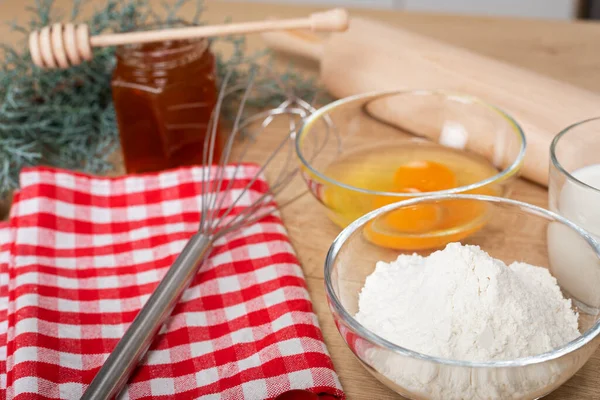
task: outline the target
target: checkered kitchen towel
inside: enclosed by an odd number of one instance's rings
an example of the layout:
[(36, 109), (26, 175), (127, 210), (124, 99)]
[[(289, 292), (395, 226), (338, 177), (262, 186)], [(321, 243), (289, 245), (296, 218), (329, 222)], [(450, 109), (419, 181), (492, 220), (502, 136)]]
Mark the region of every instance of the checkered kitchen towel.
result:
[(9, 250), (11, 242), (11, 238), (10, 229), (7, 223), (2, 222), (0, 225), (0, 399), (6, 398), (6, 347), (7, 333), (8, 285), (8, 266)]
[[(0, 306), (1, 326), (0, 339), (5, 339), (6, 361), (0, 380), (8, 398), (79, 398), (106, 358), (198, 225), (201, 193), (202, 168), (194, 167), (148, 175), (113, 178), (99, 178), (46, 168), (25, 169), (20, 176), (21, 189), (14, 198), (9, 227), (0, 227)], [(296, 388), (343, 397), (340, 384), (326, 349), (306, 288), (302, 272), (280, 219), (275, 214), (217, 241), (212, 255), (192, 284), (124, 391), (124, 398), (267, 399)], [(267, 182), (259, 179), (239, 204), (244, 206), (267, 190)], [(233, 186), (239, 189), (258, 171), (256, 166), (246, 165)]]

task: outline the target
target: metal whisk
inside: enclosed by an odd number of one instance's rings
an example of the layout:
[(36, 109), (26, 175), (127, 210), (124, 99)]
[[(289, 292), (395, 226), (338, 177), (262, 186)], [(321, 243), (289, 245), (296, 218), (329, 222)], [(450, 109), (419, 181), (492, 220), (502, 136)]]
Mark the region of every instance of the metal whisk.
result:
[[(148, 350), (154, 338), (209, 255), (214, 242), (226, 234), (258, 221), (276, 210), (275, 197), (282, 192), (298, 171), (293, 152), (294, 137), (299, 123), (314, 110), (311, 104), (287, 92), (283, 84), (273, 86), (274, 75), (264, 79), (269, 88), (286, 96), (286, 100), (273, 109), (244, 116), (250, 92), (261, 83), (256, 81), (257, 72), (251, 72), (248, 85), (230, 84), (233, 75), (229, 72), (224, 79), (204, 144), (201, 211), (201, 219), (197, 233), (193, 235), (178, 257), (158, 285), (105, 362), (83, 395), (82, 399), (106, 399), (114, 397), (120, 392), (139, 362)], [(286, 132), (259, 169), (224, 212), (220, 211), (238, 173), (258, 135), (264, 134), (265, 129), (273, 120), (284, 117), (289, 121)], [(216, 159), (217, 121), (227, 96), (239, 91), (243, 92), (233, 126), (225, 142), (218, 165), (210, 167)], [(232, 218), (232, 211), (242, 197), (250, 188), (272, 165), (278, 171), (269, 181), (269, 190)], [(328, 139), (330, 129), (328, 125), (323, 136), (313, 144), (313, 156), (317, 155)], [(260, 127), (256, 132), (249, 133), (244, 130), (260, 121)], [(228, 182), (224, 191), (226, 165), (235, 172), (227, 176)], [(281, 208), (299, 196), (295, 196), (278, 206)], [(268, 90), (265, 82), (261, 90)]]

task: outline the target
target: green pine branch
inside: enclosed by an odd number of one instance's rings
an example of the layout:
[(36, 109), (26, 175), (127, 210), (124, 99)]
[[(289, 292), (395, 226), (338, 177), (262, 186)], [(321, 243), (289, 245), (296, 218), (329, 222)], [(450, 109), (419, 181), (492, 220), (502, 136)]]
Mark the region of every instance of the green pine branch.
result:
[[(32, 31), (61, 20), (77, 20), (86, 0), (74, 0), (70, 12), (55, 9), (52, 0), (36, 0), (28, 9), (30, 18), (23, 24), (13, 21), (8, 22), (14, 31), (23, 34), (23, 41), (14, 45), (0, 44), (0, 59), (4, 60), (0, 70), (0, 175), (0, 196), (4, 197), (18, 187), (18, 175), (21, 168), (41, 164), (100, 174), (109, 171), (112, 167), (107, 158), (118, 148), (118, 131), (112, 102), (110, 81), (115, 61), (113, 48), (96, 49), (92, 60), (65, 70), (57, 69), (42, 70), (34, 66), (26, 46), (27, 35)], [(162, 20), (145, 0), (108, 0), (87, 21), (92, 35), (110, 31), (116, 32), (130, 30), (140, 24), (182, 21), (193, 24), (202, 24), (203, 1), (199, 0), (177, 0), (171, 6), (165, 1)], [(234, 48), (230, 57), (216, 53), (218, 75), (221, 80), (227, 69), (233, 69), (231, 80), (233, 85), (245, 82), (250, 69), (260, 62), (268, 64), (270, 55), (265, 52), (247, 54), (244, 37), (218, 37), (211, 42), (225, 41)], [(276, 106), (286, 98), (274, 80), (268, 80), (250, 98), (248, 104), (256, 108)], [(295, 73), (291, 69), (279, 76), (279, 81), (294, 89), (294, 94), (306, 100), (314, 97), (316, 90), (314, 82)], [(229, 118), (235, 115), (238, 102), (234, 95), (224, 106), (224, 117)], [(195, 4), (195, 11), (189, 21), (181, 16), (180, 9), (190, 3)]]

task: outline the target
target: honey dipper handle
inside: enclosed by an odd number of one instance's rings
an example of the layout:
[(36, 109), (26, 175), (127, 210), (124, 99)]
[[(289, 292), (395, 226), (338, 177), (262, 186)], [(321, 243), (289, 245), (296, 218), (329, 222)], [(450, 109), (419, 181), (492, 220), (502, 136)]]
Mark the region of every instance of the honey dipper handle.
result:
[(67, 68), (73, 65), (77, 65), (86, 60), (91, 60), (93, 55), (92, 47), (116, 46), (130, 44), (212, 37), (220, 35), (243, 34), (282, 30), (308, 29), (314, 31), (326, 31), (330, 32), (347, 30), (349, 23), (349, 17), (347, 11), (343, 9), (333, 9), (323, 12), (313, 13), (307, 18), (303, 18), (283, 20), (272, 20), (208, 26), (197, 26), (149, 31), (132, 32), (100, 35), (90, 37), (88, 26), (84, 24), (76, 26), (72, 23), (62, 24), (58, 23), (33, 32), (29, 35), (29, 49), (33, 63), (40, 68)]
[(280, 20), (271, 20), (220, 25), (177, 28), (159, 30), (100, 35), (91, 37), (90, 41), (91, 47), (99, 47), (172, 40), (177, 40), (225, 35), (254, 33), (278, 30), (303, 29), (309, 29), (313, 31), (343, 31), (347, 29), (349, 17), (347, 11), (343, 9), (334, 9), (312, 14), (307, 18)]

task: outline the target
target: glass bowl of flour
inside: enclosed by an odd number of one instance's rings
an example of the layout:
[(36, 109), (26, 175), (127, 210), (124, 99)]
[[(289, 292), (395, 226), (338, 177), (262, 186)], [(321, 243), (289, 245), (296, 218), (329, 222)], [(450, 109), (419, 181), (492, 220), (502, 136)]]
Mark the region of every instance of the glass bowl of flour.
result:
[[(341, 336), (366, 369), (389, 388), (406, 398), (450, 400), (459, 399), (537, 399), (550, 393), (574, 375), (588, 360), (600, 343), (600, 309), (594, 297), (573, 297), (573, 280), (567, 277), (568, 291), (560, 276), (553, 275), (553, 261), (549, 254), (548, 232), (557, 229), (577, 236), (595, 258), (572, 258), (581, 262), (597, 263), (600, 258), (600, 246), (588, 232), (556, 213), (523, 202), (492, 196), (460, 195), (431, 195), (384, 206), (358, 219), (342, 231), (331, 246), (325, 262), (325, 279), (329, 305)], [(427, 250), (403, 251), (377, 246), (365, 237), (366, 227), (384, 218), (400, 218), (407, 212), (441, 216), (455, 208), (457, 202), (482, 216), (467, 238)], [(596, 281), (585, 283), (600, 289), (600, 276), (591, 274)], [(580, 245), (572, 251), (582, 251)]]

